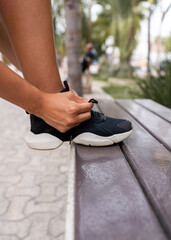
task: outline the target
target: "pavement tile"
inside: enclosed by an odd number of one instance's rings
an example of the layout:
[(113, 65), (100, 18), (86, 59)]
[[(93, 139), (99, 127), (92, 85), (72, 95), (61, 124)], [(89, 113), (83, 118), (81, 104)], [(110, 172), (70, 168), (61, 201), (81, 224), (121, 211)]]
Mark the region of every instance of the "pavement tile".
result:
[(30, 198), (34, 198), (39, 196), (40, 194), (41, 189), (40, 186), (28, 187), (24, 187), (10, 186), (12, 187), (8, 187), (5, 193), (5, 195), (8, 199), (9, 198), (13, 196), (29, 196)]
[(0, 240), (19, 240), (19, 238), (15, 236), (7, 235), (5, 236), (0, 236)]
[(49, 223), (54, 216), (56, 214), (50, 213), (36, 213), (29, 217), (29, 219), (32, 224), (29, 235), (25, 238), (23, 239), (26, 240), (50, 240), (50, 237), (48, 231), (48, 227)]
[(34, 187), (35, 185), (35, 180), (36, 176), (40, 173), (35, 172), (37, 171), (32, 171), (28, 170), (30, 171), (22, 172), (20, 173), (21, 177), (21, 178), (18, 184), (16, 185), (19, 187)]
[[(35, 198), (36, 202), (42, 203), (40, 202), (53, 202), (57, 200), (57, 197), (55, 193), (56, 192), (57, 184), (54, 183), (56, 182), (52, 182), (48, 183), (44, 183), (40, 184), (41, 191), (39, 196), (36, 199)], [(66, 190), (65, 191), (66, 193)]]
[(59, 237), (63, 235), (63, 226), (65, 223), (63, 219), (60, 219), (60, 221), (59, 221), (59, 217), (55, 217), (49, 222), (48, 231), (49, 233), (52, 237), (57, 239)]
[(8, 199), (1, 199), (0, 202), (0, 215), (4, 215), (7, 211), (8, 207), (9, 207), (10, 203)]
[[(31, 223), (32, 222), (27, 219), (23, 219), (19, 221), (1, 221), (0, 219), (0, 237), (5, 237), (5, 235), (15, 235), (20, 239), (25, 239), (26, 236), (30, 233)], [(11, 240), (11, 238), (8, 238), (8, 240)]]
[(25, 206), (28, 201), (29, 199), (30, 201), (30, 197), (26, 196), (15, 196), (8, 198), (10, 202), (9, 206), (5, 214), (1, 216), (0, 217), (1, 221), (3, 218), (3, 220), (8, 221), (19, 221), (25, 217), (23, 213)]
[(12, 175), (5, 175), (7, 174), (9, 174), (5, 172), (5, 174), (2, 174), (0, 176), (0, 184), (3, 183), (7, 184), (5, 183), (17, 184), (21, 179), (21, 175), (20, 174)]
[(31, 200), (28, 202), (27, 203), (24, 210), (24, 215), (27, 216), (28, 216), (37, 212), (42, 213), (46, 213), (48, 212), (53, 213), (57, 215), (60, 215), (63, 210), (63, 208), (61, 208), (65, 205), (65, 201), (64, 203), (63, 199), (59, 199), (61, 200), (57, 200), (53, 202), (45, 202), (47, 201), (42, 202), (38, 202), (35, 200)]
[(36, 176), (36, 181), (35, 179), (36, 184), (40, 184), (50, 182), (48, 183), (53, 182), (55, 184), (62, 185), (60, 184), (65, 184), (67, 181), (67, 176), (65, 174), (61, 174), (55, 175), (56, 174), (49, 175), (51, 174), (47, 174), (43, 175), (40, 175)]
[[(24, 137), (29, 129), (29, 116), (21, 109), (1, 99), (0, 100), (0, 111), (4, 112), (0, 116), (0, 133), (1, 131), (0, 140), (0, 240), (57, 240), (64, 239), (65, 219), (65, 212), (67, 189), (67, 175), (69, 152), (70, 148), (68, 143), (64, 143), (59, 149), (50, 151), (42, 151), (30, 149), (27, 147), (24, 141)], [(60, 226), (60, 236), (54, 237), (48, 229), (50, 224), (55, 217), (55, 222)], [(62, 191), (58, 191), (58, 194), (56, 194), (59, 185), (62, 189)]]

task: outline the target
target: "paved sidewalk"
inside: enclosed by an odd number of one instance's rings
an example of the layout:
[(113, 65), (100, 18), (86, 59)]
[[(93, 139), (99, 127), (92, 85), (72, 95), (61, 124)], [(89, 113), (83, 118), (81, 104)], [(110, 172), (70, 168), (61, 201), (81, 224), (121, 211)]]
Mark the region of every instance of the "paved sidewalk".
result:
[(108, 84), (102, 81), (92, 81), (92, 93), (84, 94), (85, 97), (92, 97), (96, 99), (96, 98), (99, 99), (113, 99), (112, 97), (103, 91), (102, 87), (106, 86)]
[(42, 151), (32, 150), (27, 147), (23, 139), (28, 129), (28, 117), (24, 111), (13, 105), (0, 99), (0, 240), (19, 240), (23, 239), (28, 240), (64, 240), (65, 211), (67, 192), (68, 164), (67, 166), (69, 155), (69, 144), (63, 144), (62, 147), (57, 150), (47, 151)]
[[(68, 143), (63, 144), (59, 149), (50, 151), (40, 151), (29, 149), (25, 144), (24, 137), (29, 128), (29, 116), (21, 109), (5, 101), (0, 98), (0, 240), (64, 240), (65, 218), (65, 213), (67, 192), (68, 170), (68, 163), (70, 148)], [(96, 98), (107, 98), (108, 96), (100, 90), (100, 83), (96, 82), (93, 85), (93, 91), (89, 96)]]

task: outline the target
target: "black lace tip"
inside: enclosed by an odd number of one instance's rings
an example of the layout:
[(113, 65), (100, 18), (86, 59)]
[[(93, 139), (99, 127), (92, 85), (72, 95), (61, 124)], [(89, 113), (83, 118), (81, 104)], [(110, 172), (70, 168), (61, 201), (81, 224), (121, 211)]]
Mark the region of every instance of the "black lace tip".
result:
[(69, 86), (67, 80), (66, 80), (63, 82), (65, 87), (61, 92), (65, 92), (69, 91)]
[(72, 136), (71, 134), (69, 143), (71, 146), (72, 140)]
[(92, 98), (87, 102), (91, 102), (97, 104), (98, 104), (98, 101)]

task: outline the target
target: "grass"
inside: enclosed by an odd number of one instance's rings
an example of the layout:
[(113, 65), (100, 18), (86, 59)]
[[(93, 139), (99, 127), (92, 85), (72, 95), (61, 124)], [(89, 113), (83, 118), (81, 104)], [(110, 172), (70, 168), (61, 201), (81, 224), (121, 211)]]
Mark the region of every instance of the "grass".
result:
[(133, 89), (129, 86), (122, 86), (115, 84), (109, 84), (109, 86), (103, 88), (103, 90), (114, 98), (130, 99), (139, 98), (140, 98), (140, 95), (137, 91), (137, 93), (133, 91)]
[(104, 87), (103, 86), (103, 90), (108, 94), (114, 98), (130, 99), (139, 98), (143, 98), (143, 97), (142, 93), (140, 89), (137, 85), (137, 84), (134, 80), (128, 79), (119, 79), (113, 78), (115, 79), (103, 80), (102, 78), (98, 78), (97, 76), (93, 79), (96, 80), (103, 81), (108, 85)]
[(99, 75), (93, 75), (93, 80), (98, 81), (102, 81), (107, 82), (108, 81), (106, 77)]

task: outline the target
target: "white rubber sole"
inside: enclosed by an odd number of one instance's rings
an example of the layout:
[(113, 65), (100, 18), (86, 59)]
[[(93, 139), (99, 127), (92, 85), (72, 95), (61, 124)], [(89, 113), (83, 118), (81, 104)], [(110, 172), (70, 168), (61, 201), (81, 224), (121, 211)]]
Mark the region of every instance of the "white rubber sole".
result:
[[(106, 137), (98, 136), (92, 133), (82, 133), (72, 140), (72, 142), (88, 146), (107, 146), (115, 144), (113, 143), (118, 143), (122, 141), (131, 135), (132, 131), (131, 129), (129, 132), (127, 132)], [(61, 146), (63, 142), (64, 141), (62, 141), (56, 137), (49, 134), (44, 133), (40, 134), (35, 134), (31, 132), (30, 132), (26, 135), (25, 140), (26, 142), (29, 147), (34, 149), (41, 150), (48, 150), (55, 149)]]
[(28, 146), (31, 148), (39, 150), (48, 150), (55, 149), (62, 145), (63, 141), (62, 141), (56, 137), (46, 133), (36, 134), (30, 132), (25, 136), (25, 140)]
[(131, 135), (132, 131), (131, 129), (129, 132), (126, 132), (121, 134), (117, 134), (110, 136), (106, 137), (98, 136), (94, 134), (90, 133), (84, 133), (79, 135), (75, 138), (73, 140), (74, 143), (80, 144), (88, 146), (107, 146), (115, 144), (113, 143), (118, 143), (122, 141), (127, 138), (127, 137)]

